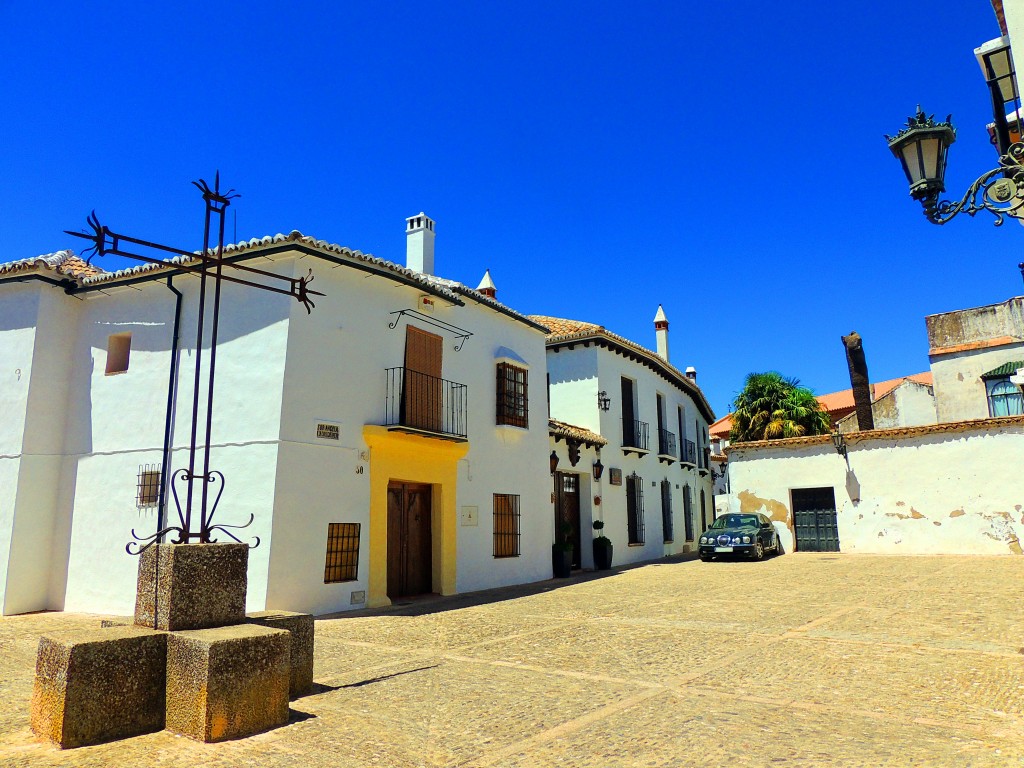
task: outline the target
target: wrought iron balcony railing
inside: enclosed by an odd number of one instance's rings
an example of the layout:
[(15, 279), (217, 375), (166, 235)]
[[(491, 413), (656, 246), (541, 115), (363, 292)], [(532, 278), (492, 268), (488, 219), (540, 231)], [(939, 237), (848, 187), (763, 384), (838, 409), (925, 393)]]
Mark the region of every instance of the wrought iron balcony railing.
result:
[(659, 429), (659, 455), (666, 456), (677, 457), (676, 446), (676, 438), (675, 434), (667, 430)]
[(403, 427), (414, 431), (458, 438), (467, 438), (467, 386), (402, 367), (386, 368), (386, 394), (384, 426)]
[(682, 443), (682, 452), (681, 461), (685, 463), (696, 465), (697, 461), (697, 454), (695, 442), (684, 439)]
[(646, 451), (649, 450), (649, 424), (638, 420), (623, 420), (623, 448), (632, 448)]

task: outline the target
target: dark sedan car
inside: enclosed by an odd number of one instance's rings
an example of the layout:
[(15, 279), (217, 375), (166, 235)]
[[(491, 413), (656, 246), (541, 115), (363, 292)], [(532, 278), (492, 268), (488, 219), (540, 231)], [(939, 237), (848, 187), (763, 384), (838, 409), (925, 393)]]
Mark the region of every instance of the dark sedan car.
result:
[(779, 538), (771, 521), (762, 514), (736, 514), (730, 513), (717, 518), (699, 539), (699, 555), (701, 560), (706, 562), (718, 555), (741, 555), (760, 560), (764, 558), (765, 552), (780, 553)]

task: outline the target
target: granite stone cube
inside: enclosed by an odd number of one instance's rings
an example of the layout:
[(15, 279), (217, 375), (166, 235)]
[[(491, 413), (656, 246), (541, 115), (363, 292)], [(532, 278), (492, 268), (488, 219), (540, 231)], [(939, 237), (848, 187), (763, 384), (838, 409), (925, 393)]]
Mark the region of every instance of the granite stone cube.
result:
[(312, 690), (313, 676), (314, 620), (311, 614), (269, 610), (247, 614), (247, 622), (272, 628), (286, 630), (291, 634), (290, 653), (291, 674), (290, 683), (290, 698), (295, 698), (307, 694)]
[(246, 544), (156, 544), (140, 554), (134, 622), (139, 626), (171, 631), (201, 629), (245, 622), (244, 610), (246, 597), (248, 548)]
[(35, 679), (31, 705), (31, 728), (37, 735), (49, 739), (63, 748), (79, 747), (161, 730), (165, 719), (165, 682), (167, 637), (165, 633), (130, 626), (95, 630), (91, 632), (66, 632), (42, 636), (38, 647)]
[(249, 624), (169, 633), (167, 643), (166, 729), (199, 741), (212, 742), (247, 736), (288, 723), (289, 717), (290, 649), (291, 636), (288, 631)]

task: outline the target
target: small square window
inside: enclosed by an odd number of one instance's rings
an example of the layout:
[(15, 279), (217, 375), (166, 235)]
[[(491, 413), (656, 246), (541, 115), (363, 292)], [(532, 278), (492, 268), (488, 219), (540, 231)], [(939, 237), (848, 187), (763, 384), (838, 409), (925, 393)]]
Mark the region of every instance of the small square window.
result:
[(154, 465), (143, 465), (140, 469), (137, 478), (137, 508), (141, 509), (154, 507), (158, 505), (161, 485), (161, 471)]
[(328, 534), (324, 583), (336, 583), (357, 580), (360, 536), (361, 523), (330, 523), (328, 527)]
[(120, 333), (108, 336), (107, 354), (105, 372), (106, 376), (127, 372), (129, 367), (129, 363), (132, 333)]

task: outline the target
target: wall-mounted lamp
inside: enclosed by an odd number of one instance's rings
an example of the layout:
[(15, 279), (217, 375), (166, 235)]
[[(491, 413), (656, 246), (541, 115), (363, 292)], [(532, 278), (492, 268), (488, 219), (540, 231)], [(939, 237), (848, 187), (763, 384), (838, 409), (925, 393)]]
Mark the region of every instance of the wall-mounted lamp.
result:
[(602, 476), (604, 467), (599, 457), (593, 466), (593, 476), (595, 480), (600, 480)]
[(603, 411), (608, 411), (610, 407), (610, 398), (605, 390), (601, 390), (597, 396), (599, 409)]
[(836, 429), (831, 435), (834, 447), (837, 453), (847, 459), (847, 454), (848, 450), (844, 435)]
[(553, 450), (550, 455), (549, 460), (550, 473), (554, 475), (557, 469), (559, 462), (559, 458), (555, 450)]

